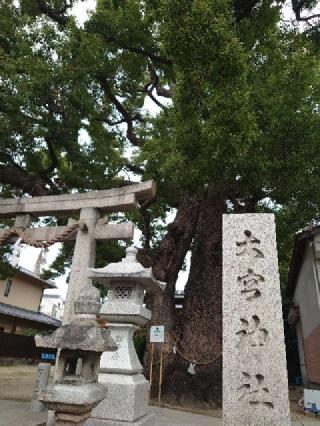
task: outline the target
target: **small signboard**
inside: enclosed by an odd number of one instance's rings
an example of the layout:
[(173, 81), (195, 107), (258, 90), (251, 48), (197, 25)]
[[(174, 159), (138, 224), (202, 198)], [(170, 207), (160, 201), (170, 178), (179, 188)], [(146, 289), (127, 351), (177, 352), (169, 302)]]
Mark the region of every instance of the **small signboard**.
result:
[(164, 326), (160, 326), (151, 326), (150, 331), (150, 342), (153, 343), (164, 343)]
[(41, 359), (44, 360), (49, 360), (54, 361), (56, 358), (55, 354), (47, 353), (41, 353)]

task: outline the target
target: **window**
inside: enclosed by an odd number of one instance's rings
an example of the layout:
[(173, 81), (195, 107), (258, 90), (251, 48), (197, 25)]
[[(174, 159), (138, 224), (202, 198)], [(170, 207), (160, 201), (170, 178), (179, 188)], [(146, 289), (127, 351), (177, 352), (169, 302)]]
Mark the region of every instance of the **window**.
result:
[(11, 287), (12, 283), (12, 279), (7, 279), (6, 281), (6, 285), (4, 293), (5, 298), (6, 297), (8, 297)]

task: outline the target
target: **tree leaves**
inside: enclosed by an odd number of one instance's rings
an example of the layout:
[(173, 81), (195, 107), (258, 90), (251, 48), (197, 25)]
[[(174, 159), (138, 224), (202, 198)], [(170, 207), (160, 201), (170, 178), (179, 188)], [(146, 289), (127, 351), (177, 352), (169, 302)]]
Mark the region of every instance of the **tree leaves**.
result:
[[(158, 183), (158, 199), (149, 209), (151, 246), (158, 246), (164, 234), (163, 220), (167, 211), (177, 206), (182, 196), (200, 193), (213, 186), (225, 193), (225, 198), (245, 209), (271, 209), (297, 215), (297, 220), (290, 224), (290, 233), (297, 224), (318, 215), (320, 198), (318, 134), (319, 124), (319, 60), (315, 38), (280, 24), (280, 4), (267, 0), (260, 2), (194, 0), (186, 2), (176, 0), (138, 1), (98, 1), (96, 8), (82, 29), (68, 13), (72, 2), (31, 0), (17, 5), (5, 0), (0, 5), (0, 174), (3, 196), (103, 189), (118, 185), (125, 180), (154, 178)], [(143, 231), (146, 224), (146, 218), (134, 213), (132, 217)], [(153, 96), (155, 103), (151, 114), (146, 105)], [(306, 199), (308, 208), (300, 215)], [(62, 264), (57, 266), (57, 274), (63, 270)]]

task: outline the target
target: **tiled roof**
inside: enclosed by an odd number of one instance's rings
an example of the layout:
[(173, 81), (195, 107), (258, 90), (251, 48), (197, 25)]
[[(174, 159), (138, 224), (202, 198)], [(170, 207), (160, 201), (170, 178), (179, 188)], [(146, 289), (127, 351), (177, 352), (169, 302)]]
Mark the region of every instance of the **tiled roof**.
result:
[(61, 325), (61, 321), (58, 320), (42, 313), (37, 312), (18, 307), (2, 303), (0, 303), (0, 314), (6, 315), (19, 318), (50, 325), (57, 327)]

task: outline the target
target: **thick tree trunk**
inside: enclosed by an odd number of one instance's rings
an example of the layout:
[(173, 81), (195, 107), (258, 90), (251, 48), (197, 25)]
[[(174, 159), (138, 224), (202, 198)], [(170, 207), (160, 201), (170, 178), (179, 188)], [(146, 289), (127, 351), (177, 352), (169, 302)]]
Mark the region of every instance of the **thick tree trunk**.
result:
[[(185, 291), (185, 298), (180, 332), (177, 336), (177, 344), (178, 352), (166, 371), (164, 391), (166, 397), (170, 402), (185, 405), (198, 405), (202, 407), (221, 405), (222, 375), (222, 268), (222, 217), (225, 207), (225, 200), (220, 194), (213, 191), (209, 191), (199, 204), (200, 210), (193, 243), (190, 272)], [(188, 373), (189, 362), (185, 358), (190, 361), (194, 360), (198, 364), (195, 368), (196, 375)]]
[[(176, 316), (174, 300), (175, 286), (178, 274), (182, 267), (186, 254), (190, 248), (191, 243), (194, 235), (198, 218), (199, 206), (198, 199), (194, 198), (184, 198), (180, 203), (175, 219), (168, 227), (168, 232), (161, 244), (160, 248), (155, 251), (152, 256), (153, 272), (157, 279), (166, 282), (166, 289), (164, 293), (154, 296), (147, 297), (147, 304), (152, 310), (152, 324), (165, 326), (165, 345), (164, 350), (166, 354), (172, 347), (174, 343), (173, 339), (176, 323)], [(145, 359), (145, 364), (148, 370), (150, 366), (150, 347), (149, 344)], [(155, 363), (160, 358), (160, 346), (155, 347), (154, 359)], [(166, 367), (170, 359), (166, 359), (165, 366)], [(155, 377), (157, 374), (157, 368), (154, 369)]]

